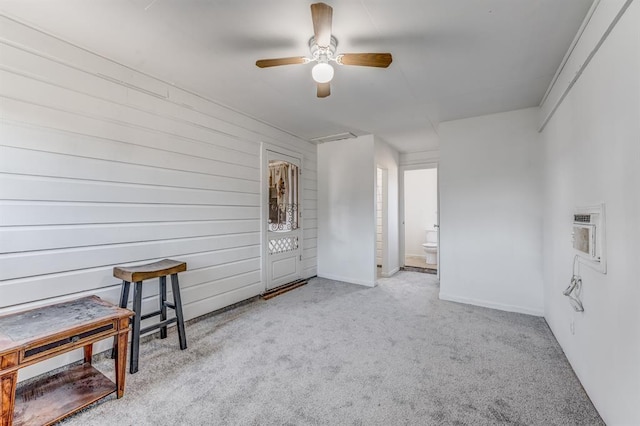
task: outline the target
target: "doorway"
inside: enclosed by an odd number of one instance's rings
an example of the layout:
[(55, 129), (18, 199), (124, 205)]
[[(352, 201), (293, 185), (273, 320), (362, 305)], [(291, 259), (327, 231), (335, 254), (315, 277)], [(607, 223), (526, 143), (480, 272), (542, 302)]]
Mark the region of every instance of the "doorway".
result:
[(437, 167), (421, 169), (404, 170), (403, 181), (403, 213), (404, 217), (403, 260), (405, 269), (438, 274), (439, 254), (438, 189), (438, 174)]
[(302, 231), (299, 198), (299, 177), (301, 173), (301, 159), (266, 149), (266, 199), (264, 203), (266, 209), (264, 226), (266, 238), (264, 246), (265, 250), (264, 256), (265, 260), (266, 281), (265, 286), (267, 291), (292, 282), (301, 279), (301, 240)]
[(391, 276), (389, 261), (388, 234), (388, 170), (377, 166), (376, 171), (376, 201), (375, 205), (376, 219), (376, 233), (375, 237), (376, 245), (376, 278)]
[(383, 170), (378, 166), (376, 176), (376, 263), (377, 271), (376, 276), (380, 278), (382, 269), (383, 255), (383, 187), (382, 189)]

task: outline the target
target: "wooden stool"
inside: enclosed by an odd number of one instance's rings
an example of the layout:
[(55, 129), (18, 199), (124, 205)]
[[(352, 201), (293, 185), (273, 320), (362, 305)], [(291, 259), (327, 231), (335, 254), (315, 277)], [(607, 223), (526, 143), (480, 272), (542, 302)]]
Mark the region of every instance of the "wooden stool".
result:
[[(120, 307), (126, 308), (128, 300), (130, 283), (135, 282), (133, 302), (133, 310), (135, 314), (132, 325), (132, 336), (130, 362), (130, 374), (138, 372), (139, 345), (140, 335), (159, 328), (162, 340), (167, 337), (167, 325), (177, 321), (178, 333), (181, 351), (187, 348), (178, 277), (177, 273), (186, 271), (187, 267), (186, 263), (169, 259), (160, 261), (144, 265), (129, 267), (118, 266), (113, 269), (114, 277), (122, 279), (120, 302)], [(146, 314), (141, 314), (142, 291), (142, 281), (154, 278), (159, 278), (159, 310)], [(174, 303), (166, 301), (166, 275), (171, 275), (171, 280)], [(153, 317), (160, 315), (161, 319), (159, 323), (149, 326), (141, 330), (140, 325), (142, 320)], [(175, 318), (167, 319), (167, 307), (175, 310)]]

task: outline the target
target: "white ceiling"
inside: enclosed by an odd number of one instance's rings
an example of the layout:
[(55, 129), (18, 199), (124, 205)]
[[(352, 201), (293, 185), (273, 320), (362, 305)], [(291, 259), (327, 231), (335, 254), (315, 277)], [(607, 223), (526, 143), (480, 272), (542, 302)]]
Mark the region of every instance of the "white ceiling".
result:
[(257, 59), (308, 55), (307, 43), (313, 32), (309, 6), (312, 0), (0, 0), (1, 11), (69, 41), (134, 68), (198, 93), (306, 139), (349, 131), (358, 135), (376, 134), (403, 152), (417, 152), (438, 148), (437, 126), (439, 122), (538, 105), (593, 0), (326, 0), (334, 9), (333, 34), (338, 40), (338, 52), (392, 52), (394, 61), (388, 69), (340, 66), (336, 69), (331, 96), (325, 99), (316, 99), (310, 64), (259, 69), (254, 65)]

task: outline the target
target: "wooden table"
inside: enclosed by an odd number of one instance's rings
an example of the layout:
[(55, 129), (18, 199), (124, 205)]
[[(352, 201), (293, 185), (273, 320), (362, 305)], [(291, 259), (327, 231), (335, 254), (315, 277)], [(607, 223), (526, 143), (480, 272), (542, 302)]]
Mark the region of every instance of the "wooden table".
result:
[[(127, 340), (130, 318), (134, 313), (129, 310), (117, 307), (94, 296), (75, 300), (0, 317), (0, 426), (23, 425), (49, 425), (114, 392), (120, 397), (124, 394)], [(59, 373), (36, 380), (25, 385), (17, 386), (18, 369), (81, 347), (84, 349), (84, 364), (68, 367)], [(93, 342), (116, 336), (115, 384), (91, 365)]]

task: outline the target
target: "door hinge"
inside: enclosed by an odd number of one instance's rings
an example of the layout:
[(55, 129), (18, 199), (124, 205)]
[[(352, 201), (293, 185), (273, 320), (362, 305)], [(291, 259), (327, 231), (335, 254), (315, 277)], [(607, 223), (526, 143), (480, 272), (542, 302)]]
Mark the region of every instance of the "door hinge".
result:
[(300, 260), (301, 262), (302, 260), (302, 255), (299, 256)]

